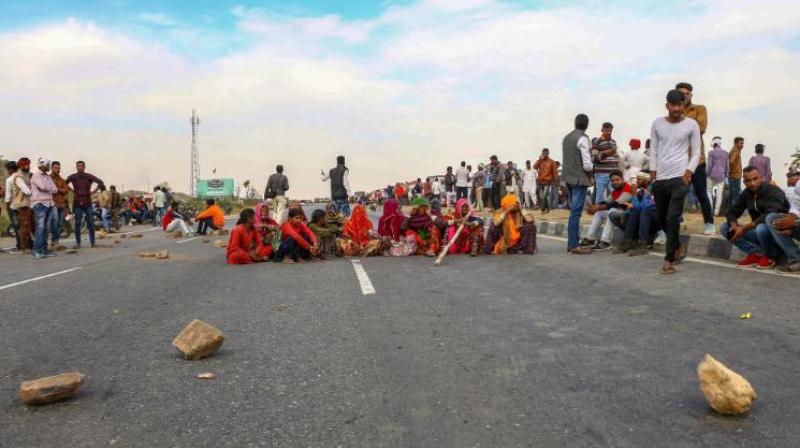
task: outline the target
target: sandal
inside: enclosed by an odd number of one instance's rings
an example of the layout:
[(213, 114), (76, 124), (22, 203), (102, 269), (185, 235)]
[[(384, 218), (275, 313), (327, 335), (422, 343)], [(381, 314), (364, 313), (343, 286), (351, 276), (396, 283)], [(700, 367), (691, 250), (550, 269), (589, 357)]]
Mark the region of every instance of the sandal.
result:
[(670, 267), (666, 268), (667, 267), (662, 267), (661, 270), (661, 274), (664, 275), (672, 275), (676, 273), (677, 272), (675, 268), (674, 267)]

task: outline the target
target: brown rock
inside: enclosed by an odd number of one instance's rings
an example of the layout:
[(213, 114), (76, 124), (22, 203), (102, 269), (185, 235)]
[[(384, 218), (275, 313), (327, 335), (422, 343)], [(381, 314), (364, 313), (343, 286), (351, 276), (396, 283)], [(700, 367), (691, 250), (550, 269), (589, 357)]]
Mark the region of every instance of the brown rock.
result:
[(223, 235), (227, 235), (229, 234), (229, 230), (225, 229), (220, 229), (222, 230), (216, 230), (212, 232), (212, 235), (216, 235), (220, 236)]
[(143, 234), (139, 233), (135, 233), (137, 234), (132, 234), (128, 237), (133, 238), (143, 238)]
[(208, 238), (203, 238), (202, 241), (204, 243), (209, 243), (210, 241), (210, 239)]
[(128, 237), (128, 234), (122, 234), (121, 233), (120, 238), (125, 239), (129, 238)]
[(173, 345), (184, 354), (185, 359), (190, 360), (194, 360), (209, 356), (215, 352), (222, 344), (224, 340), (224, 335), (220, 330), (202, 321), (195, 319), (188, 324), (173, 341)]
[(119, 244), (122, 242), (118, 240), (116, 240), (115, 239), (114, 244)]
[(65, 251), (66, 254), (78, 254), (78, 250), (76, 249), (70, 249)]
[(41, 405), (69, 398), (75, 395), (84, 381), (85, 375), (75, 372), (46, 377), (24, 382), (20, 385), (20, 396), (23, 402), (30, 405)]
[(139, 257), (144, 258), (152, 258), (156, 257), (156, 253), (152, 252), (142, 252), (138, 254)]
[(163, 250), (154, 254), (155, 258), (160, 260), (163, 259), (167, 259), (169, 258), (169, 254), (168, 250)]
[(698, 366), (697, 373), (703, 395), (708, 404), (718, 413), (731, 415), (741, 415), (749, 411), (756, 397), (756, 392), (747, 380), (707, 354)]
[(213, 244), (215, 247), (220, 248), (224, 248), (228, 245), (227, 244), (225, 241), (221, 240), (215, 240)]

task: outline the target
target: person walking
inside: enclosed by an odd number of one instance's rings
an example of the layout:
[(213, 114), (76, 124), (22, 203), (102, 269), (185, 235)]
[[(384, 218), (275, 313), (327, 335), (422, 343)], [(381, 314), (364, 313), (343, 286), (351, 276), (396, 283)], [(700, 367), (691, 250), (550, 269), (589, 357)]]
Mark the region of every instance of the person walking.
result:
[(331, 199), (336, 206), (339, 212), (345, 217), (349, 217), (351, 213), (349, 203), (349, 199), (352, 195), (349, 179), (349, 169), (345, 166), (345, 156), (337, 156), (336, 160), (337, 164), (334, 168), (330, 169), (327, 175), (321, 170), (321, 180), (324, 182), (330, 180)]
[(283, 174), (284, 170), (283, 165), (277, 165), (276, 172), (269, 177), (264, 195), (265, 200), (272, 199), (273, 201), (275, 212), (275, 218), (280, 224), (283, 219), (283, 215), (288, 203), (286, 196), (289, 186), (288, 178)]
[(586, 133), (589, 123), (589, 117), (583, 113), (576, 116), (574, 130), (565, 136), (562, 142), (562, 158), (563, 164), (561, 177), (566, 184), (570, 195), (570, 213), (567, 228), (568, 232), (567, 251), (572, 254), (584, 255), (593, 253), (589, 247), (579, 247), (580, 221), (586, 199), (587, 190), (590, 183), (594, 167), (592, 161), (589, 137)]
[(33, 257), (37, 259), (45, 258), (49, 256), (54, 256), (56, 255), (48, 250), (48, 231), (50, 220), (50, 215), (54, 207), (53, 195), (59, 191), (52, 179), (48, 174), (50, 170), (50, 160), (39, 158), (37, 165), (38, 171), (32, 175), (30, 180), (31, 184), (31, 202), (34, 215), (35, 233)]
[[(102, 192), (106, 189), (103, 181), (91, 174), (85, 172), (86, 165), (84, 161), (77, 161), (76, 166), (77, 172), (67, 177), (66, 182), (72, 189), (74, 193), (73, 208), (76, 244), (74, 248), (79, 249), (81, 245), (81, 234), (82, 218), (86, 219), (90, 243), (91, 247), (95, 247), (95, 238), (94, 215), (93, 205), (91, 195), (98, 190)], [(93, 191), (92, 186), (96, 184), (97, 186)]]
[(530, 160), (525, 161), (525, 169), (523, 170), (522, 179), (523, 205), (525, 209), (536, 208), (536, 182), (537, 172), (533, 167)]
[(744, 146), (744, 138), (740, 137), (735, 137), (733, 146), (730, 151), (729, 156), (729, 176), (728, 180), (729, 190), (729, 207), (733, 205), (741, 192), (742, 186), (741, 182), (743, 174), (741, 152)]
[(31, 197), (32, 193), (30, 183), (30, 159), (23, 157), (17, 161), (17, 170), (12, 176), (12, 199), (10, 209), (15, 211), (18, 222), (16, 230), (19, 238), (19, 250), (25, 253), (29, 253), (32, 248), (32, 242), (31, 235), (33, 231), (33, 213), (31, 207)]
[(549, 148), (543, 148), (540, 156), (534, 165), (534, 168), (537, 172), (537, 178), (536, 193), (542, 214), (549, 213), (551, 209), (554, 205), (551, 199), (552, 197), (551, 191), (553, 188), (558, 189), (558, 185), (554, 183), (558, 175), (555, 160), (549, 158)]
[(460, 199), (468, 199), (469, 187), (469, 172), (466, 167), (466, 162), (461, 160), (460, 166), (455, 173), (456, 201)]
[(722, 141), (721, 137), (715, 137), (712, 140), (712, 150), (708, 153), (707, 163), (708, 173), (707, 193), (711, 200), (713, 212), (715, 216), (719, 216), (722, 203), (725, 183), (729, 176), (729, 166), (730, 162), (728, 152), (724, 150), (721, 146)]
[(755, 149), (755, 155), (750, 160), (748, 165), (756, 168), (767, 183), (772, 182), (772, 178), (771, 161), (769, 157), (764, 156), (765, 146), (762, 144), (756, 144)]
[(666, 256), (660, 273), (667, 275), (676, 273), (672, 264), (685, 256), (685, 248), (681, 246), (679, 239), (680, 226), (686, 194), (693, 175), (699, 164), (701, 144), (701, 133), (698, 123), (684, 115), (687, 106), (686, 97), (682, 91), (676, 89), (668, 92), (666, 99), (667, 116), (656, 118), (651, 127), (651, 156), (650, 160), (651, 178), (654, 182), (651, 190), (655, 200), (661, 228), (666, 231)]

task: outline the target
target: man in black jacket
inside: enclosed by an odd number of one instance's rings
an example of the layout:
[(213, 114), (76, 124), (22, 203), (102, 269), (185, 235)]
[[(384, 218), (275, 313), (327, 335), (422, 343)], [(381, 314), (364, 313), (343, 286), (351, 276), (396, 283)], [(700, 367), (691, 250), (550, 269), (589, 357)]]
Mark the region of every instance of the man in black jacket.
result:
[[(758, 269), (770, 269), (774, 267), (778, 248), (765, 222), (766, 216), (772, 213), (787, 213), (789, 209), (789, 203), (782, 189), (766, 182), (757, 169), (751, 165), (744, 169), (744, 179), (746, 188), (739, 196), (726, 215), (727, 222), (720, 227), (720, 233), (748, 255), (737, 264), (744, 267), (755, 265)], [(741, 217), (745, 210), (750, 214), (751, 222), (741, 226), (737, 220)]]

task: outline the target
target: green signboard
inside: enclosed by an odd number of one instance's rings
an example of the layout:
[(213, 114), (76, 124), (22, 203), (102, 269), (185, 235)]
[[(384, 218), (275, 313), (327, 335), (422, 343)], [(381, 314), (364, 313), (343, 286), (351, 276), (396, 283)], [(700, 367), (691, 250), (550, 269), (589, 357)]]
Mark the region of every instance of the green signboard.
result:
[(205, 179), (203, 180), (198, 180), (197, 190), (199, 198), (210, 197), (218, 198), (225, 197), (234, 197), (234, 179)]

